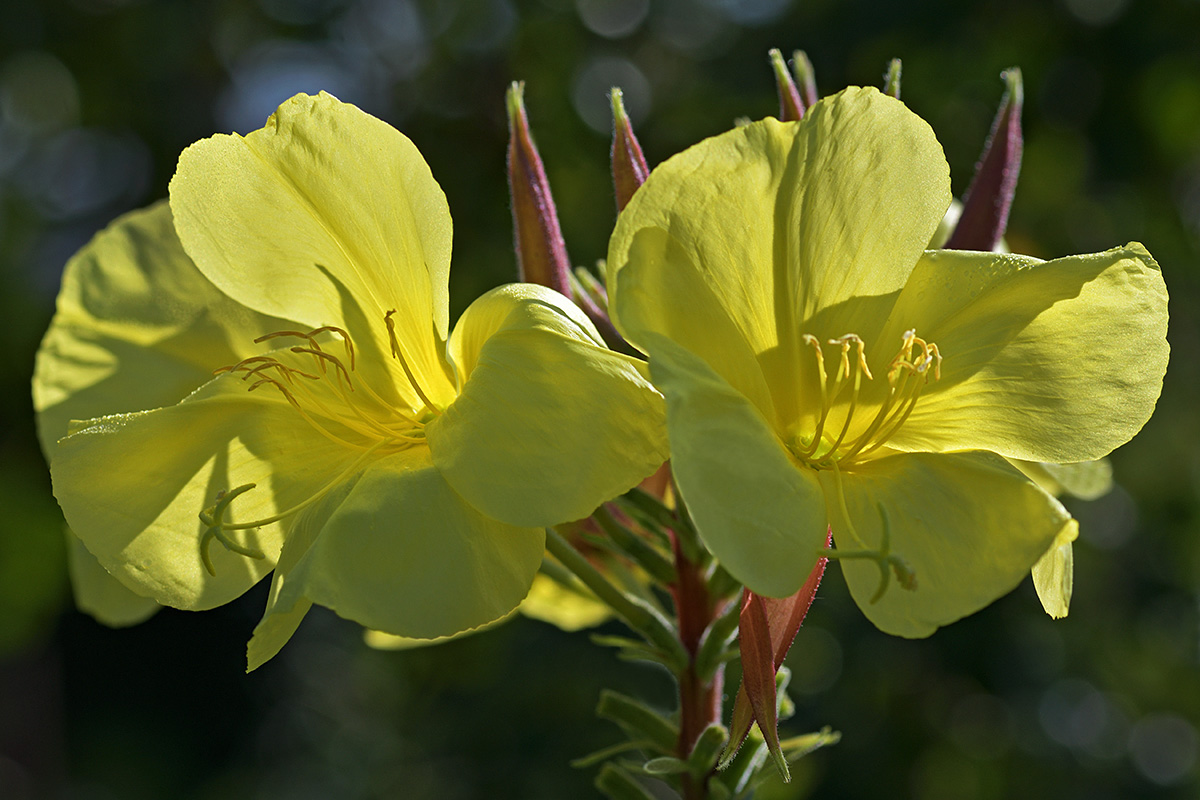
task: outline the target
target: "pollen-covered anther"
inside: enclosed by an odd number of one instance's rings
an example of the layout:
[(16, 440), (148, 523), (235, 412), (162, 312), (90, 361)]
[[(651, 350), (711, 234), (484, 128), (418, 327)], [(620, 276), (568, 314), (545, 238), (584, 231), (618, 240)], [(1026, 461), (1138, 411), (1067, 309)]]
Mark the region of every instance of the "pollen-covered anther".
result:
[[(800, 338), (814, 353), (819, 407), (811, 418), (815, 419), (811, 430), (798, 433), (789, 450), (801, 461), (820, 470), (838, 464), (844, 466), (868, 455), (882, 446), (895, 434), (909, 417), (925, 384), (932, 378), (940, 379), (942, 357), (937, 346), (916, 336), (915, 330), (907, 330), (902, 337), (901, 347), (889, 364), (887, 372), (887, 395), (880, 402), (876, 393), (864, 394), (863, 380), (874, 381), (874, 376), (868, 364), (864, 339), (850, 332), (822, 343), (816, 336), (805, 334)], [(876, 411), (865, 427), (855, 416), (864, 398)], [(825, 345), (839, 348), (838, 360), (827, 365), (824, 350)], [(839, 419), (841, 424), (830, 424), (830, 419)]]

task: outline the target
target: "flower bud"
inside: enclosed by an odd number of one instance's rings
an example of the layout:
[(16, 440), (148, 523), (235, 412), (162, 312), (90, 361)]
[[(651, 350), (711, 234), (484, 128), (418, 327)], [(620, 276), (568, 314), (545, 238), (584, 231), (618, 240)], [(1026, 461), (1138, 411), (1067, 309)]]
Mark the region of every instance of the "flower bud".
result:
[(624, 107), (622, 92), (615, 86), (611, 91), (611, 99), (614, 122), (614, 133), (611, 154), (611, 166), (618, 213), (625, 207), (637, 189), (647, 178), (649, 169), (641, 148)]
[(514, 227), (514, 241), (521, 281), (540, 284), (554, 289), (568, 297), (572, 296), (570, 281), (570, 262), (542, 160), (532, 137), (523, 100), (524, 82), (513, 82), (507, 94), (507, 108), (510, 133), (508, 152), (508, 172)]
[(769, 51), (769, 56), (775, 76), (780, 106), (780, 113), (779, 120), (784, 121), (797, 121), (803, 117), (805, 105), (787, 67), (780, 50), (774, 48)]
[(1023, 146), (1020, 116), (1023, 103), (1023, 87), (1020, 69), (1010, 68), (1001, 74), (1006, 83), (1006, 90), (973, 179), (964, 197), (962, 213), (954, 230), (945, 245), (947, 249), (990, 251), (996, 248), (1004, 235), (1019, 173)]

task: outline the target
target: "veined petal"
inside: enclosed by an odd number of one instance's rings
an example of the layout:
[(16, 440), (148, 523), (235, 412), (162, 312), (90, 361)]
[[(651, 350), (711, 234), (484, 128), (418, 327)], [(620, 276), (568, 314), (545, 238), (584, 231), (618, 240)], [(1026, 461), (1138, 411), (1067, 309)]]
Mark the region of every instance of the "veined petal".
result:
[(871, 603), (880, 583), (879, 566), (872, 560), (843, 560), (841, 564), (852, 595), (864, 614), (883, 632), (908, 637), (925, 637), (937, 629), (981, 609), (1015, 587), (1049, 547), (1070, 518), (1063, 506), (1000, 457), (990, 453), (973, 452), (946, 454), (899, 454), (860, 464), (840, 476), (844, 501), (859, 542), (848, 534), (846, 522), (833, 509), (840, 508), (837, 483), (833, 471), (821, 471), (821, 483), (831, 499), (831, 522), (838, 548), (882, 548), (885, 513), (890, 534), (890, 553), (903, 559), (916, 575), (916, 590), (905, 590), (893, 580), (879, 601)]
[(176, 406), (92, 420), (59, 442), (50, 459), (55, 494), (72, 529), (105, 568), (125, 584), (163, 604), (193, 610), (211, 608), (237, 597), (273, 568), (283, 540), (284, 524), (273, 522), (229, 534), (239, 545), (259, 548), (266, 558), (254, 559), (232, 553), (215, 541), (208, 544), (216, 576), (207, 573), (201, 556), (201, 538), (206, 529), (198, 514), (215, 504), (217, 494), (252, 482), (257, 486), (234, 499), (225, 518), (231, 524), (269, 518), (314, 498), (333, 477), (361, 455), (317, 434), (282, 397), (267, 390), (248, 394), (244, 383), (233, 376), (221, 376)]
[(33, 396), (43, 450), (49, 456), (56, 441), (67, 434), (69, 421), (173, 405), (212, 378), (213, 370), (251, 355), (257, 347), (252, 341), (263, 333), (294, 327), (294, 323), (247, 309), (220, 292), (196, 268), (180, 246), (166, 202), (124, 215), (99, 234), (66, 264), (55, 316), (38, 352), (33, 380)]
[(68, 527), (64, 526), (67, 539), (68, 568), (76, 607), (109, 627), (122, 627), (135, 625), (147, 619), (162, 607), (152, 599), (136, 594), (107, 572), (86, 548), (83, 543)]
[(702, 359), (669, 340), (651, 333), (646, 339), (654, 381), (666, 398), (672, 469), (680, 491), (702, 540), (728, 571), (755, 593), (780, 598), (794, 594), (807, 579), (826, 542), (826, 512), (823, 494), (814, 472), (797, 468), (757, 408), (719, 376)]
[[(395, 309), (392, 319), (407, 365), (424, 391), (435, 403), (449, 403), (453, 392), (441, 362), (441, 345), (448, 333), (448, 274), (451, 245), (451, 221), (445, 197), (413, 143), (387, 124), (325, 93), (318, 96), (298, 95), (280, 106), (265, 127), (246, 136), (218, 135), (185, 149), (170, 188), (171, 204), (181, 241), (202, 272), (220, 289), (246, 305), (267, 314), (289, 316), (313, 328), (335, 324), (349, 331), (361, 348), (373, 337), (374, 349), (385, 358), (391, 348), (382, 317)], [(405, 400), (419, 407), (416, 392), (405, 392)]]
[(698, 355), (736, 390), (751, 400), (767, 420), (776, 420), (775, 406), (756, 353), (749, 342), (686, 249), (664, 229), (644, 226), (633, 234), (627, 250), (628, 261), (616, 273), (610, 290), (615, 302), (609, 306), (615, 323), (628, 341), (645, 351), (642, 341), (650, 333), (661, 335), (678, 343)]
[(605, 347), (604, 341), (592, 323), (576, 305), (560, 293), (539, 284), (525, 283), (512, 283), (490, 290), (472, 302), (459, 318), (448, 342), (448, 358), (455, 369), (459, 385), (464, 385), (480, 357), (480, 352), (490, 337), (504, 330), (537, 329)]
[(662, 398), (638, 369), (638, 361), (602, 347), (592, 325), (558, 293), (538, 287), (503, 287), (484, 296), (465, 313), (453, 335), (455, 361), (468, 376), (456, 401), (425, 427), (433, 461), (451, 486), (476, 508), (493, 518), (517, 525), (539, 527), (585, 518), (601, 503), (625, 492), (654, 471), (667, 457)]
[[(544, 530), (509, 526), (484, 516), (461, 499), (433, 465), (425, 448), (416, 448), (383, 458), (340, 484), (308, 511), (303, 525), (288, 542), (278, 568), (268, 610), (255, 634), (261, 649), (251, 642), (251, 668), (270, 657), (294, 627), (295, 616), (309, 602), (320, 604), (366, 627), (400, 636), (425, 639), (447, 636), (487, 624), (513, 611), (527, 594), (544, 553)], [(288, 615), (277, 624), (271, 618), (278, 614)]]
[(1078, 523), (1072, 519), (1061, 530), (1050, 547), (1035, 564), (1032, 569), (1033, 582), (1040, 600), (1047, 614), (1056, 619), (1067, 617), (1073, 589), (1073, 542), (1078, 536), (1079, 530)]
[(884, 339), (912, 327), (927, 341), (936, 342), (943, 357), (940, 380), (929, 383), (904, 427), (887, 443), (894, 448), (911, 451), (989, 450), (1013, 458), (1051, 463), (1099, 459), (1137, 434), (1155, 407), (1168, 359), (1166, 291), (1158, 265), (1138, 243), (1106, 252), (1042, 262), (1026, 257), (947, 251), (926, 252), (896, 304)]
[[(774, 362), (791, 371), (805, 322), (823, 312), (823, 329), (869, 336), (873, 331), (846, 327), (862, 320), (839, 307), (852, 298), (889, 295), (900, 289), (950, 203), (948, 166), (930, 127), (901, 103), (872, 89), (850, 88), (813, 106), (798, 123), (781, 123), (768, 118), (706, 140), (656, 167), (620, 216), (609, 249), (610, 292), (622, 327), (628, 303), (649, 303), (648, 313), (667, 317), (692, 311), (673, 297), (647, 296), (635, 301), (622, 298), (621, 274), (632, 257), (635, 238), (644, 227), (666, 230), (756, 354), (780, 351)], [(704, 348), (694, 341), (679, 341), (686, 348), (707, 358)], [(663, 258), (658, 269), (676, 269), (675, 258)]]

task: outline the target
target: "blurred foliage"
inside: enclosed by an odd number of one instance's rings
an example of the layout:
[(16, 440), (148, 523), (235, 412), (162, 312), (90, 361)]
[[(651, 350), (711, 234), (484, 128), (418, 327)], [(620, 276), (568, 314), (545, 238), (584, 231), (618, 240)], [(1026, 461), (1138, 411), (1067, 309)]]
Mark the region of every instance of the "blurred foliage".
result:
[[(651, 164), (743, 117), (777, 113), (766, 50), (806, 48), (826, 94), (850, 83), (879, 84), (889, 58), (903, 58), (903, 99), (934, 126), (951, 165), (955, 193), (964, 191), (1001, 93), (1000, 70), (1019, 64), (1026, 78), (1026, 157), (1008, 236), (1014, 250), (1047, 257), (1142, 240), (1161, 262), (1171, 292), (1173, 357), (1158, 412), (1141, 436), (1112, 459), (1121, 490), (1075, 510), (1082, 523), (1071, 617), (1056, 623), (1044, 616), (1028, 583), (987, 610), (924, 641), (892, 640), (858, 615), (837, 572), (830, 576), (789, 658), (797, 710), (784, 735), (833, 725), (843, 741), (801, 762), (792, 784), (765, 787), (763, 798), (1070, 798), (1194, 797), (1200, 789), (1200, 537), (1196, 537), (1200, 462), (1197, 306), (1200, 222), (1200, 4), (1194, 0), (1031, 0), (892, 3), (852, 0), (226, 0), (20, 0), (0, 5), (0, 300), (8, 346), (0, 371), (0, 792), (4, 798), (548, 798), (589, 796), (591, 776), (566, 763), (614, 738), (590, 715), (602, 684), (671, 702), (669, 681), (651, 669), (621, 663), (586, 640), (528, 620), (436, 648), (399, 653), (369, 652), (351, 624), (316, 613), (279, 657), (251, 676), (242, 675), (244, 644), (266, 599), (261, 586), (230, 607), (199, 615), (168, 611), (131, 630), (109, 631), (69, 608), (61, 526), (33, 428), (27, 381), (66, 258), (115, 215), (163, 196), (179, 151), (215, 131), (250, 131), (293, 92), (325, 89), (395, 124), (417, 143), (447, 194), (457, 226), (451, 294), (458, 312), (478, 292), (515, 276), (504, 174), (504, 88), (511, 79), (527, 80), (527, 104), (576, 263), (602, 258), (615, 213), (607, 171), (606, 88), (619, 83)], [(1114, 340), (1111, 354), (1137, 371), (1139, 357)]]

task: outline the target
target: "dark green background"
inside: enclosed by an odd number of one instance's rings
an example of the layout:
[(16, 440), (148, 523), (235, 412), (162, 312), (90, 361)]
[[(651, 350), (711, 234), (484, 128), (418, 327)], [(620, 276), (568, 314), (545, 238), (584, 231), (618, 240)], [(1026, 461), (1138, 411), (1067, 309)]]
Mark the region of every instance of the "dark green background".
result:
[[(1015, 250), (1048, 257), (1143, 241), (1161, 262), (1172, 297), (1172, 360), (1157, 414), (1138, 438), (1113, 457), (1120, 488), (1100, 501), (1072, 506), (1082, 521), (1072, 615), (1057, 623), (1043, 615), (1029, 582), (985, 611), (922, 642), (891, 639), (869, 627), (833, 568), (790, 656), (798, 711), (785, 734), (831, 725), (845, 733), (842, 743), (801, 763), (792, 786), (764, 789), (763, 797), (955, 799), (1193, 797), (1199, 792), (1200, 656), (1196, 330), (1200, 176), (1200, 2), (1113, 0), (906, 3), (820, 0), (414, 0), (261, 0), (257, 3), (131, 0), (0, 3), (0, 331), (0, 798), (566, 798), (590, 795), (591, 773), (568, 768), (566, 760), (617, 740), (617, 731), (590, 717), (602, 684), (670, 703), (670, 682), (651, 668), (625, 664), (586, 640), (525, 620), (440, 648), (404, 653), (369, 652), (352, 624), (315, 612), (280, 656), (251, 676), (242, 675), (244, 645), (266, 599), (261, 586), (233, 605), (203, 615), (169, 611), (132, 630), (111, 631), (72, 610), (63, 567), (61, 523), (34, 435), (28, 388), (34, 350), (49, 319), (63, 261), (115, 215), (162, 197), (180, 149), (214, 132), (257, 128), (278, 103), (296, 91), (328, 90), (395, 124), (417, 143), (446, 192), (457, 227), (451, 290), (456, 313), (483, 289), (515, 277), (505, 183), (503, 90), (521, 78), (575, 263), (602, 258), (615, 214), (607, 170), (603, 109), (606, 85), (621, 83), (652, 164), (741, 118), (777, 113), (766, 49), (807, 49), (825, 94), (850, 83), (877, 84), (889, 57), (904, 59), (903, 99), (934, 126), (950, 162), (956, 195), (964, 191), (1001, 93), (1000, 70), (1021, 65), (1026, 81), (1026, 157), (1008, 237)], [(1113, 340), (1110, 355), (1137, 372), (1140, 355)]]

